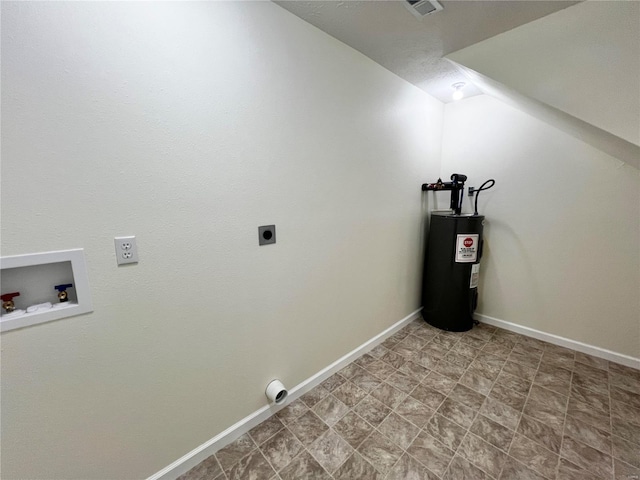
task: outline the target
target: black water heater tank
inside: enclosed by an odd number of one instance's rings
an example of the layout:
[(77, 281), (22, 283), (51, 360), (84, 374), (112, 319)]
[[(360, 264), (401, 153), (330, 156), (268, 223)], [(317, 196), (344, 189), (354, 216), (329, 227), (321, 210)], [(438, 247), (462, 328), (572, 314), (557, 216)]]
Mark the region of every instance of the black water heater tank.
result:
[(473, 313), (477, 305), (478, 291), (479, 263), (482, 252), (482, 236), (484, 216), (475, 214), (465, 214), (459, 215), (449, 212), (432, 212), (425, 256), (422, 297), (423, 309), (423, 318), (430, 324), (440, 329), (457, 332), (470, 330), (473, 325)]

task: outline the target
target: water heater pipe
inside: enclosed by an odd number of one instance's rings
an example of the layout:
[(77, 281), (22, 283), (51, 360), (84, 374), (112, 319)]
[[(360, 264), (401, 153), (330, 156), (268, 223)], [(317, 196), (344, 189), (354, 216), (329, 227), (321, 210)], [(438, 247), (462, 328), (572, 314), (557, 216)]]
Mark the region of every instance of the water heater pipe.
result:
[(436, 183), (428, 183), (422, 184), (422, 191), (429, 191), (450, 190), (451, 192), (450, 207), (456, 215), (461, 215), (462, 201), (464, 189), (464, 183), (467, 179), (466, 175), (453, 173), (450, 178), (452, 182), (442, 182), (440, 177)]

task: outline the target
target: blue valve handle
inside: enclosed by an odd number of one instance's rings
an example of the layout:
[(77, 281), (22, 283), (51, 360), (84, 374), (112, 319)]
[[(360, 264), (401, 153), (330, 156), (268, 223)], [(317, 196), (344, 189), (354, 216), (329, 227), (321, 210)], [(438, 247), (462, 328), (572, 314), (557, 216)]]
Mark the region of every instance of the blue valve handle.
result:
[(74, 285), (72, 284), (62, 284), (54, 286), (54, 289), (58, 290), (58, 292), (62, 292), (66, 291), (66, 289), (71, 287)]

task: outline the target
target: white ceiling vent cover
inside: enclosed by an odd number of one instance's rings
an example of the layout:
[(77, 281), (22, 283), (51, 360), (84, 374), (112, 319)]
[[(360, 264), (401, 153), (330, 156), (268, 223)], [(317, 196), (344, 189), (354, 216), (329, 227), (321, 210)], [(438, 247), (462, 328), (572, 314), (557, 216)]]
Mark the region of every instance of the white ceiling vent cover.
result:
[(405, 5), (417, 18), (421, 18), (427, 15), (443, 10), (442, 5), (438, 1), (434, 0), (405, 0)]

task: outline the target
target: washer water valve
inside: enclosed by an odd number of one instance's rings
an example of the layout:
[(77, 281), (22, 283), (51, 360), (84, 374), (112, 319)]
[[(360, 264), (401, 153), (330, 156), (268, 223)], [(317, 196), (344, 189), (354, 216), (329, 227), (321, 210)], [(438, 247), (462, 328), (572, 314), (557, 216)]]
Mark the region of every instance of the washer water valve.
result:
[(73, 284), (62, 284), (54, 286), (54, 289), (58, 291), (58, 298), (61, 303), (63, 302), (67, 302), (68, 300), (68, 295), (66, 291), (67, 288), (69, 288), (73, 287)]
[(1, 295), (0, 297), (2, 301), (2, 308), (8, 313), (12, 313), (15, 309), (15, 304), (13, 300), (14, 297), (19, 296), (20, 296), (20, 292), (12, 292), (14, 293), (9, 293)]

